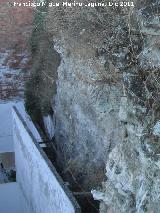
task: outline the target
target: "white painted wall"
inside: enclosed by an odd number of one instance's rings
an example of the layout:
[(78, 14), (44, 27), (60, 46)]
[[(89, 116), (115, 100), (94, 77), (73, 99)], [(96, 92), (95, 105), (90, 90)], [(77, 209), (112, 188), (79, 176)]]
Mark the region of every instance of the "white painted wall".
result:
[(12, 108), (14, 105), (22, 112), (23, 116), (23, 117), (27, 123), (28, 127), (32, 130), (32, 134), (33, 133), (35, 138), (39, 141), (41, 140), (41, 137), (39, 137), (39, 134), (37, 130), (33, 124), (29, 115), (25, 112), (24, 105), (23, 101), (9, 101), (11, 102), (1, 103), (0, 104), (0, 153), (9, 152), (14, 152), (13, 138), (12, 127)]
[(0, 138), (0, 152), (13, 152), (14, 150), (13, 144), (12, 127), (12, 121), (11, 123), (12, 118), (12, 114), (11, 110), (13, 103), (11, 102), (7, 103), (1, 103), (0, 106)]
[(39, 144), (37, 148), (34, 142), (34, 138), (29, 133), (26, 129), (24, 121), (13, 109), (13, 126), (15, 153), (15, 161), (17, 173), (17, 181), (20, 185), (24, 195), (30, 207), (34, 213), (70, 213), (81, 212), (75, 207), (76, 203), (71, 195), (67, 189), (65, 193), (63, 186), (62, 185), (62, 180), (57, 177), (55, 169), (44, 159), (45, 155), (39, 149)]
[(20, 189), (18, 184), (16, 183), (9, 183), (5, 184), (0, 184), (0, 213), (32, 213), (28, 207), (22, 194), (21, 189)]

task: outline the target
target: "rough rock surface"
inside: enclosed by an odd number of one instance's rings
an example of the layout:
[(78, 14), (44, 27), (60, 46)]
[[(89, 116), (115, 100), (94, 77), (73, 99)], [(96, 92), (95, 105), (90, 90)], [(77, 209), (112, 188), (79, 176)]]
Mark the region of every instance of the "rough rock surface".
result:
[[(119, 110), (121, 102), (121, 98), (124, 94), (122, 85), (118, 81), (120, 82), (121, 74), (117, 68), (113, 65), (112, 61), (107, 61), (107, 45), (105, 44), (106, 36), (108, 29), (102, 34), (102, 38), (98, 35), (104, 30), (99, 23), (94, 23), (95, 20), (90, 20), (90, 16), (83, 20), (83, 12), (74, 14), (79, 8), (64, 11), (68, 26), (66, 30), (63, 21), (59, 17), (55, 18), (55, 9), (49, 8), (48, 21), (47, 22), (49, 29), (53, 28), (56, 35), (56, 26), (61, 26), (62, 33), (54, 36), (55, 48), (60, 54), (61, 58), (61, 63), (58, 69), (57, 92), (53, 102), (53, 109), (56, 121), (55, 133), (57, 144), (63, 163), (64, 171), (68, 171), (75, 177), (77, 182), (84, 188), (88, 190), (100, 184), (105, 177), (104, 167), (109, 153), (116, 144), (123, 140), (125, 136), (125, 129), (119, 120)], [(52, 21), (54, 17), (55, 22)]]
[[(134, 1), (135, 8), (89, 8), (54, 9), (50, 7), (48, 17), (48, 27), (54, 35), (55, 49), (61, 54), (61, 63), (58, 69), (57, 92), (53, 102), (54, 115), (56, 120), (55, 125), (55, 133), (59, 148), (66, 163), (64, 166), (64, 172), (68, 170), (76, 177), (77, 182), (86, 188), (90, 189), (98, 186), (103, 179), (104, 175), (104, 164), (106, 164), (106, 178), (101, 189), (92, 191), (94, 198), (101, 201), (100, 208), (101, 213), (111, 212), (115, 213), (124, 212), (122, 213), (135, 212), (139, 213), (146, 212), (151, 213), (160, 212), (159, 204), (160, 198), (160, 190), (159, 186), (160, 174), (160, 156), (159, 121), (160, 117), (159, 108), (160, 89), (159, 84), (160, 80), (159, 75), (160, 56), (159, 47), (160, 42), (159, 21), (159, 13), (160, 6), (158, 1)], [(60, 26), (61, 32), (55, 27)]]
[[(129, 69), (127, 69), (123, 66), (120, 67), (124, 74), (124, 80), (127, 91), (126, 97), (122, 97), (121, 105), (119, 111), (119, 121), (122, 121), (121, 125), (125, 127), (126, 137), (119, 141), (109, 154), (109, 157), (106, 164), (106, 171), (107, 181), (103, 183), (102, 190), (92, 190), (94, 198), (101, 201), (100, 208), (100, 213), (111, 212), (117, 213), (118, 212), (135, 212), (139, 213), (146, 212), (160, 212), (160, 207), (159, 203), (160, 199), (159, 183), (160, 175), (160, 156), (159, 123), (159, 108), (157, 102), (159, 102), (159, 89), (156, 85), (159, 81), (159, 44), (159, 21), (157, 22), (158, 15), (155, 11), (159, 10), (159, 6), (153, 1), (146, 1), (138, 7), (133, 10), (133, 14), (137, 19), (136, 21), (131, 18), (130, 26), (130, 30), (137, 34), (141, 33), (143, 43), (141, 46), (137, 59), (136, 64)], [(137, 24), (137, 29), (133, 27)], [(130, 38), (132, 39), (132, 33)]]
[[(84, 46), (82, 48), (74, 46), (74, 50), (70, 49), (71, 54), (68, 58), (64, 48), (62, 52), (57, 49), (61, 55), (63, 61), (58, 69), (57, 94), (55, 98), (55, 103), (54, 110), (56, 117), (56, 136), (61, 152), (65, 154), (66, 162), (65, 168), (69, 167), (74, 175), (77, 176), (77, 181), (83, 185), (95, 186), (98, 180), (103, 178), (104, 172), (104, 163), (107, 159), (108, 152), (117, 142), (118, 140), (122, 140), (124, 132), (123, 133), (123, 128), (118, 121), (118, 111), (121, 92), (114, 86), (104, 88), (101, 87), (96, 79), (97, 75), (97, 65), (99, 70), (101, 69), (105, 72), (102, 65), (95, 59), (93, 55), (89, 56), (85, 55), (83, 58), (79, 58), (84, 50)], [(63, 44), (65, 48), (68, 46)], [(77, 56), (75, 52), (79, 52)]]

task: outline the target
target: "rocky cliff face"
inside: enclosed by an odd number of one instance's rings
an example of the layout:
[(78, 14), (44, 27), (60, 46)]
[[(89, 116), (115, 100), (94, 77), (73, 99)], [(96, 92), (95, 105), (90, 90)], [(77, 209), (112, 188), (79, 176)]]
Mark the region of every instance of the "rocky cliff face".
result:
[(105, 72), (104, 66), (94, 55), (95, 48), (88, 51), (87, 47), (74, 44), (73, 48), (66, 43), (60, 43), (60, 50), (58, 46), (55, 47), (60, 54), (63, 61), (62, 62), (58, 69), (57, 94), (55, 97), (55, 106), (53, 107), (56, 119), (56, 137), (60, 151), (63, 153), (66, 164), (64, 167), (69, 169), (75, 176), (78, 182), (87, 188), (91, 188), (104, 178), (104, 167), (109, 152), (118, 140), (122, 140), (124, 132), (123, 127), (118, 120), (118, 112), (121, 93), (118, 87), (112, 86), (110, 88), (101, 83), (98, 72)]
[[(79, 9), (81, 8), (61, 9), (50, 8), (48, 18), (48, 27), (54, 35), (55, 49), (61, 54), (61, 63), (58, 69), (57, 93), (54, 99), (53, 109), (55, 114), (56, 121), (55, 130), (59, 148), (63, 154), (66, 163), (65, 167), (76, 177), (76, 179), (82, 186), (90, 189), (96, 187), (104, 179), (104, 166), (106, 163), (106, 181), (103, 182), (101, 190), (92, 190), (94, 198), (101, 201), (100, 210), (101, 213), (112, 212), (116, 213), (121, 212), (160, 212), (159, 208), (160, 194), (159, 186), (160, 172), (160, 156), (159, 94), (159, 69), (160, 61), (159, 44), (160, 32), (159, 17), (158, 13), (160, 6), (156, 1), (149, 1), (134, 1), (134, 7), (102, 8)], [(62, 31), (58, 31), (56, 26), (60, 26)], [(54, 22), (51, 23), (54, 15)]]
[[(126, 132), (126, 137), (121, 141), (119, 141), (109, 154), (106, 166), (106, 171), (107, 181), (103, 183), (103, 189), (100, 191), (92, 191), (95, 198), (101, 200), (101, 205), (100, 212), (159, 212), (159, 202), (160, 198), (159, 183), (160, 172), (159, 161), (159, 124), (159, 86), (156, 84), (159, 83), (159, 34), (159, 20), (157, 22), (159, 6), (154, 2), (146, 1), (132, 11), (132, 17), (130, 23), (130, 38), (132, 43), (132, 30), (136, 35), (137, 41), (143, 40), (139, 44), (138, 51), (139, 51), (138, 55), (133, 52), (136, 57), (136, 63), (129, 68), (122, 67), (124, 84), (127, 91), (126, 96), (121, 98), (121, 104), (119, 110), (119, 120), (124, 127)], [(134, 48), (133, 42), (130, 47)], [(130, 58), (129, 63), (132, 63), (132, 59)], [(140, 33), (141, 39), (139, 36)]]
[[(160, 85), (159, 71), (160, 59), (159, 45), (160, 27), (158, 14), (160, 7), (159, 2), (146, 0), (140, 1), (134, 0), (134, 7), (51, 7), (37, 15), (33, 43), (34, 60), (31, 80), (28, 85), (28, 106), (32, 112), (45, 112), (45, 124), (50, 137), (55, 133), (57, 148), (59, 152), (63, 176), (67, 175), (75, 181), (82, 190), (92, 190), (94, 198), (100, 201), (100, 213), (112, 212), (116, 213), (123, 212), (149, 212), (159, 212), (160, 192), (159, 188), (160, 166), (160, 120), (160, 107), (159, 103)], [(46, 116), (52, 103), (53, 119)], [(49, 39), (53, 36), (53, 49)], [(54, 128), (49, 127), (53, 121)], [(103, 182), (102, 187), (97, 188)], [(81, 2), (87, 4), (86, 0)], [(106, 0), (107, 5), (110, 2)]]
[[(121, 96), (123, 96), (123, 87), (118, 82), (120, 78), (120, 73), (113, 63), (106, 60), (107, 55), (107, 51), (104, 47), (106, 38), (106, 34), (110, 34), (107, 29), (101, 27), (101, 22), (98, 11), (93, 9), (94, 14), (89, 17), (84, 18), (83, 12), (87, 13), (88, 10), (78, 8), (66, 9), (65, 11), (57, 11), (58, 16), (55, 19), (55, 9), (49, 8), (48, 25), (49, 29), (54, 28), (54, 35), (55, 49), (60, 53), (61, 59), (61, 63), (58, 69), (57, 93), (54, 99), (53, 109), (56, 121), (55, 132), (56, 138), (61, 155), (66, 163), (64, 166), (64, 171), (69, 171), (76, 179), (79, 184), (86, 189), (90, 190), (100, 184), (105, 177), (105, 164), (107, 161), (109, 153), (115, 145), (125, 137), (125, 128), (118, 119)], [(63, 12), (66, 20), (67, 24), (59, 17)], [(62, 33), (58, 33), (57, 25), (61, 27)], [(76, 10), (80, 10), (79, 16)], [(52, 24), (53, 16), (55, 21)], [(109, 23), (108, 28), (112, 27)], [(101, 34), (102, 38), (99, 35)]]

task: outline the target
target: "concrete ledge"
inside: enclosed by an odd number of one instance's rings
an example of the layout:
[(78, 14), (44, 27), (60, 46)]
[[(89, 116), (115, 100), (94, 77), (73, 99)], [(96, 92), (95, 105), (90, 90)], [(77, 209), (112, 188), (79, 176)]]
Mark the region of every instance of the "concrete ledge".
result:
[[(46, 155), (36, 140), (34, 136), (28, 127), (27, 124), (20, 113), (16, 107), (13, 107), (13, 124), (14, 132), (15, 154), (16, 159), (17, 181), (21, 186), (27, 200), (29, 200), (31, 207), (32, 205), (33, 212), (42, 213), (40, 212), (47, 213), (80, 213), (81, 211), (79, 206), (76, 200), (57, 172), (55, 168)], [(31, 192), (36, 192), (33, 190), (41, 190), (37, 192), (38, 196), (43, 195), (46, 200), (46, 204), (40, 197), (41, 203), (39, 203), (38, 198), (33, 197)], [(49, 191), (48, 197), (42, 194), (42, 188), (45, 182), (47, 189), (47, 194)], [(25, 183), (29, 187), (30, 184), (33, 188), (29, 192), (25, 193), (25, 189), (24, 187)], [(29, 160), (25, 159), (25, 155), (28, 150), (29, 156)], [(21, 174), (24, 169), (25, 174), (22, 180)], [(40, 178), (45, 180), (40, 180), (43, 182), (37, 182)], [(53, 196), (53, 191), (55, 193)], [(42, 184), (42, 186), (39, 185)]]

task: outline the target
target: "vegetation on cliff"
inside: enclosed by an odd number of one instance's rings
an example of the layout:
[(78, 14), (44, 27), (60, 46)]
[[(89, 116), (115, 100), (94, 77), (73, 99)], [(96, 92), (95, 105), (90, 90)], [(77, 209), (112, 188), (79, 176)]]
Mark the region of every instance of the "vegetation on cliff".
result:
[(34, 120), (39, 120), (44, 115), (50, 114), (52, 111), (51, 102), (54, 95), (56, 91), (56, 87), (55, 83), (57, 76), (56, 70), (59, 65), (60, 61), (59, 54), (54, 51), (52, 38), (46, 30), (45, 23), (45, 19), (47, 12), (47, 8), (43, 7), (35, 11), (34, 18), (32, 35), (30, 39), (30, 45), (32, 56), (32, 66), (31, 71), (30, 78), (26, 84), (25, 97), (25, 105), (27, 110)]

